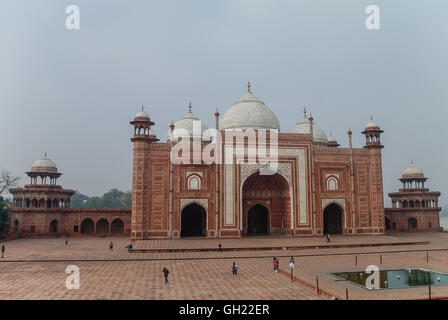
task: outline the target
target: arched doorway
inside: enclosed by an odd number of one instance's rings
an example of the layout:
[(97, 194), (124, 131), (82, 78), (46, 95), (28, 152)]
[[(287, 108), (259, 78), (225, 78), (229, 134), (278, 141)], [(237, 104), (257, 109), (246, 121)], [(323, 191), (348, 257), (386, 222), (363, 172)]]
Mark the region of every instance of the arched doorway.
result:
[(334, 203), (332, 203), (326, 207), (323, 213), (324, 230), (324, 234), (342, 234), (342, 210), (340, 206)]
[(410, 218), (408, 221), (408, 229), (417, 229), (418, 226), (417, 221), (415, 218)]
[(114, 234), (119, 234), (124, 233), (124, 224), (122, 220), (117, 218), (118, 219), (114, 219), (111, 224), (111, 233)]
[[(244, 182), (241, 189), (242, 205), (242, 226), (243, 234), (252, 234), (256, 233), (263, 234), (277, 234), (282, 235), (290, 233), (292, 228), (291, 209), (290, 187), (287, 179), (278, 173), (270, 174), (272, 175), (262, 174), (258, 171), (248, 177)], [(257, 215), (253, 212), (260, 213)]]
[(84, 234), (90, 234), (94, 233), (94, 222), (90, 218), (86, 218), (88, 219), (83, 220), (81, 224), (81, 233)]
[(56, 220), (52, 220), (50, 224), (50, 233), (57, 233), (58, 229), (58, 221)]
[(206, 234), (206, 212), (204, 208), (198, 204), (193, 203), (184, 207), (181, 213), (181, 237), (204, 237)]
[(386, 230), (390, 230), (390, 221), (388, 217), (385, 217), (385, 226)]
[(269, 210), (264, 206), (260, 204), (256, 204), (249, 209), (247, 216), (247, 234), (268, 234), (269, 228)]
[(96, 226), (96, 234), (108, 234), (109, 232), (109, 223), (106, 219), (102, 218), (103, 219), (98, 220)]

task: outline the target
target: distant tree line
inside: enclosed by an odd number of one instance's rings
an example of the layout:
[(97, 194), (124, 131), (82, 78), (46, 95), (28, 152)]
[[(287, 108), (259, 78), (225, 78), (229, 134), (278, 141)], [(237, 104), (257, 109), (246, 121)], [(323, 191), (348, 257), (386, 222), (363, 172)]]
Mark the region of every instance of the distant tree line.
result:
[(73, 208), (131, 208), (132, 204), (132, 192), (130, 191), (124, 192), (117, 189), (112, 189), (105, 193), (102, 197), (96, 196), (90, 197), (80, 193), (77, 189), (71, 199), (70, 207)]

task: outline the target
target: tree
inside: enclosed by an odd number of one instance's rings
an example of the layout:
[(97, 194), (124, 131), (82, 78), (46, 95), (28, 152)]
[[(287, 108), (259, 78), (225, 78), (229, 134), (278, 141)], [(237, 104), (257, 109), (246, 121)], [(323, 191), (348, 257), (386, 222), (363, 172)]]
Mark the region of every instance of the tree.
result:
[(132, 206), (132, 192), (130, 191), (128, 191), (124, 193), (123, 198), (123, 208), (131, 208)]
[(83, 194), (81, 194), (77, 189), (71, 199), (70, 206), (73, 208), (82, 208), (84, 207), (86, 202), (89, 198), (89, 197)]
[(3, 170), (2, 169), (0, 176), (0, 195), (2, 194), (10, 188), (17, 186), (17, 182), (21, 179), (19, 177), (15, 176), (12, 175), (9, 171)]
[(89, 197), (85, 202), (83, 207), (86, 208), (104, 208), (104, 203), (102, 198), (100, 197)]
[(4, 210), (5, 202), (6, 202), (4, 198), (0, 196), (0, 229), (1, 231), (7, 219), (7, 214), (5, 208)]
[(105, 193), (102, 197), (94, 196), (96, 197), (89, 197), (80, 193), (77, 189), (72, 197), (71, 202), (71, 208), (131, 208), (132, 204), (132, 192), (130, 191), (124, 192), (114, 188)]
[(117, 189), (111, 189), (110, 191), (106, 192), (103, 196), (103, 204), (105, 208), (122, 208), (123, 197), (124, 193), (121, 191)]

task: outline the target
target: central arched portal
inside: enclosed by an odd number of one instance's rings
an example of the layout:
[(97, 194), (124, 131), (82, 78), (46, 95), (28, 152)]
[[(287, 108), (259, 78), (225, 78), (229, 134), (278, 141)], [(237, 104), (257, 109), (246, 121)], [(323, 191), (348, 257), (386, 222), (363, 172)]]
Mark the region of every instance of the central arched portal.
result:
[(247, 221), (247, 234), (267, 234), (269, 229), (269, 212), (267, 208), (262, 205), (258, 204), (251, 207), (248, 212)]
[(323, 213), (324, 227), (324, 234), (342, 234), (342, 210), (340, 206), (334, 203), (332, 203), (326, 207)]
[(283, 176), (278, 173), (268, 175), (264, 175), (257, 171), (248, 177), (245, 181), (242, 187), (243, 233), (247, 235), (254, 234), (289, 234), (291, 230), (291, 214), (290, 187), (287, 180)]
[(198, 204), (193, 203), (184, 207), (181, 213), (181, 237), (202, 237), (206, 236), (206, 212), (204, 208)]

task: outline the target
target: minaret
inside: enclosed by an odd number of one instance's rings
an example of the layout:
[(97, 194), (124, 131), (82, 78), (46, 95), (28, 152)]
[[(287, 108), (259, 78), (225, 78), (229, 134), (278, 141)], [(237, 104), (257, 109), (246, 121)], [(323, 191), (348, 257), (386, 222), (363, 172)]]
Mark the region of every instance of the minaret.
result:
[(148, 175), (149, 177), (149, 160), (150, 144), (160, 140), (151, 132), (151, 126), (155, 125), (150, 119), (149, 115), (145, 112), (142, 105), (142, 110), (137, 113), (134, 120), (129, 123), (134, 126), (134, 135), (131, 139), (134, 145), (133, 156), (133, 171), (132, 194), (131, 238), (131, 240), (142, 239), (147, 237), (146, 231), (149, 227), (149, 187)]
[(379, 125), (372, 118), (367, 124), (364, 131), (362, 132), (366, 137), (366, 145), (363, 147), (369, 151), (369, 168), (370, 202), (372, 205), (371, 209), (368, 215), (368, 224), (375, 230), (377, 227), (380, 232), (384, 233), (385, 229), (384, 208), (383, 182), (382, 177), (382, 168), (381, 149), (385, 147), (380, 142), (380, 136), (384, 131), (380, 129)]

